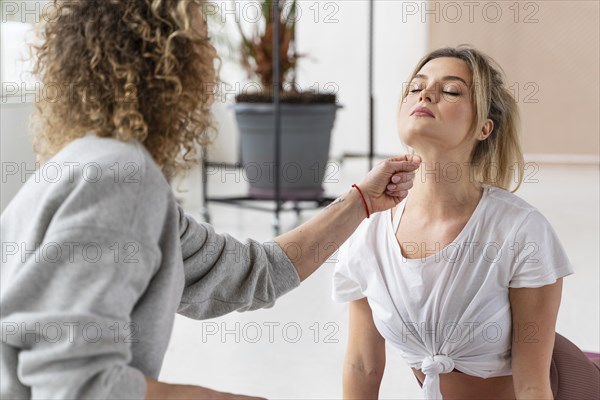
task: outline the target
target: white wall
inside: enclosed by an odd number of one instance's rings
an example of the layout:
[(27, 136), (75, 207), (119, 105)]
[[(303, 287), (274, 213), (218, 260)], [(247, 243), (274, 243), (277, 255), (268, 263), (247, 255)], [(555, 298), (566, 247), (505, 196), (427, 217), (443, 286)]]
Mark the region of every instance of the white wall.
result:
[(31, 144), (31, 139), (28, 133), (28, 123), (30, 114), (34, 111), (33, 103), (14, 102), (0, 104), (0, 151), (1, 169), (0, 212), (5, 208), (24, 183), (27, 177), (31, 176), (34, 166), (35, 159)]
[[(334, 133), (331, 153), (336, 155), (346, 152), (366, 153), (368, 149), (368, 61), (368, 1), (343, 1), (339, 2), (320, 2), (321, 20), (329, 13), (336, 12), (331, 17), (337, 19), (336, 23), (316, 22), (310, 18), (302, 19), (299, 28), (299, 51), (311, 54), (317, 61), (313, 63), (307, 61), (301, 62), (300, 81), (308, 83), (319, 82), (335, 82), (339, 87), (340, 103), (346, 107), (339, 114)], [(374, 41), (374, 96), (375, 100), (374, 123), (376, 153), (383, 154), (403, 152), (396, 134), (395, 117), (402, 84), (418, 59), (424, 54), (426, 43), (426, 25), (421, 23), (400, 24), (402, 1), (378, 1), (373, 4), (375, 8)]]
[(25, 82), (27, 88), (32, 88), (32, 76), (27, 72), (31, 70), (31, 62), (27, 62), (27, 49), (24, 43), (31, 38), (32, 28), (30, 24), (11, 21), (2, 21), (0, 28), (0, 51), (1, 55), (0, 68), (1, 85), (0, 90), (0, 161), (1, 169), (0, 186), (0, 212), (4, 209), (20, 188), (34, 167), (35, 156), (32, 150), (31, 137), (28, 126), (30, 116), (34, 109), (34, 104), (15, 92)]

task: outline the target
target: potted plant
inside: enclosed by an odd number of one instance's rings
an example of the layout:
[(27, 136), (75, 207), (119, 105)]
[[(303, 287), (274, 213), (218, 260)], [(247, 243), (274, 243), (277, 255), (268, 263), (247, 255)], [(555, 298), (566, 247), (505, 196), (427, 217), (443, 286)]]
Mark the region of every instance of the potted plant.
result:
[(274, 16), (273, 0), (262, 0), (260, 4), (262, 14), (260, 24), (255, 25), (252, 34), (247, 35), (237, 21), (241, 39), (240, 57), (249, 77), (260, 83), (260, 90), (237, 94), (234, 109), (240, 133), (241, 159), (250, 188), (250, 196), (262, 199), (275, 199), (275, 145), (273, 91), (273, 74), (274, 64), (273, 39), (275, 23), (279, 23), (280, 43), (280, 70), (279, 79), (281, 83), (280, 100), (281, 126), (280, 169), (280, 200), (318, 200), (323, 194), (322, 184), (329, 157), (330, 140), (337, 109), (336, 95), (297, 90), (296, 73), (297, 62), (302, 56), (297, 53), (295, 47), (297, 0), (279, 0), (279, 14)]

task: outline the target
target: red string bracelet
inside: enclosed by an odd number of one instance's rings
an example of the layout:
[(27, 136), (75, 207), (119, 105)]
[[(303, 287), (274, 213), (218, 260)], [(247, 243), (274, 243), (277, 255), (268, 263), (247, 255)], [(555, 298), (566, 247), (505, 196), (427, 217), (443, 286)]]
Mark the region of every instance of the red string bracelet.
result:
[(367, 216), (367, 218), (370, 218), (370, 214), (367, 203), (362, 192), (359, 187), (355, 184), (353, 184), (352, 187), (357, 189), (362, 199), (366, 210)]

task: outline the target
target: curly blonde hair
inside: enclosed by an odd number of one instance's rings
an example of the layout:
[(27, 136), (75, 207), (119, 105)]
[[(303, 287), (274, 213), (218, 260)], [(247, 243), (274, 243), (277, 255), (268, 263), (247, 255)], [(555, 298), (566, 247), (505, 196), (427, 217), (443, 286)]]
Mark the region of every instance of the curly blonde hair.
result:
[[(516, 192), (523, 181), (525, 165), (520, 139), (520, 115), (517, 103), (505, 82), (505, 74), (501, 66), (489, 56), (467, 44), (462, 44), (456, 47), (446, 47), (433, 50), (422, 58), (411, 73), (408, 82), (410, 82), (426, 63), (436, 58), (445, 57), (457, 58), (465, 62), (472, 74), (473, 83), (470, 88), (474, 117), (470, 130), (471, 135), (466, 138), (472, 137), (488, 118), (493, 121), (493, 130), (488, 138), (477, 143), (474, 147), (470, 157), (470, 165), (473, 176), (478, 182), (491, 185), (510, 190), (513, 182), (516, 186), (511, 191)], [(403, 90), (401, 102), (407, 97), (410, 88), (407, 84)]]
[(197, 161), (197, 145), (205, 145), (213, 128), (210, 107), (218, 86), (214, 62), (217, 57), (209, 38), (195, 28), (194, 18), (204, 18), (202, 11), (203, 0), (55, 0), (40, 30), (41, 44), (32, 46), (37, 58), (33, 69), (48, 94), (60, 90), (62, 95), (44, 99), (37, 103), (34, 124), (34, 150), (41, 159), (52, 156), (71, 141), (93, 131), (99, 136), (116, 138), (123, 141), (138, 141), (144, 145), (168, 178), (189, 167)]

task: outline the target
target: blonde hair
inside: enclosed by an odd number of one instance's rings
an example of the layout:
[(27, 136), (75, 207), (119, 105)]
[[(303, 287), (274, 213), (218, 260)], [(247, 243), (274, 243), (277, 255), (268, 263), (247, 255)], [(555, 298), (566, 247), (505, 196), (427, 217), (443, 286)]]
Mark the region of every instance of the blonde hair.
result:
[(54, 0), (54, 6), (44, 18), (45, 24), (40, 28), (41, 44), (32, 47), (37, 57), (34, 69), (43, 86), (49, 88), (69, 84), (68, 95), (61, 96), (58, 101), (43, 100), (38, 103), (34, 121), (34, 149), (40, 159), (53, 155), (71, 141), (93, 130), (98, 136), (113, 137), (123, 141), (138, 141), (144, 145), (168, 178), (197, 161), (196, 146), (208, 143), (208, 133), (213, 127), (210, 111), (211, 97), (208, 93), (218, 88), (214, 64), (215, 52), (208, 38), (198, 32), (192, 25), (193, 19), (203, 17), (201, 7), (204, 0)]
[[(520, 117), (517, 103), (504, 82), (504, 71), (493, 59), (482, 52), (467, 45), (460, 45), (456, 47), (446, 47), (435, 50), (424, 56), (417, 64), (410, 76), (409, 83), (426, 63), (434, 59), (442, 57), (449, 57), (461, 59), (466, 63), (472, 74), (472, 84), (470, 88), (471, 99), (474, 112), (474, 118), (469, 131), (469, 138), (476, 134), (487, 118), (492, 119), (494, 126), (492, 132), (486, 139), (478, 142), (474, 147), (470, 157), (470, 165), (474, 179), (481, 184), (488, 184), (509, 190), (514, 179), (516, 186), (511, 192), (516, 192), (523, 180), (525, 165), (519, 137), (520, 125)], [(402, 95), (402, 102), (407, 97), (410, 88), (407, 84)]]

